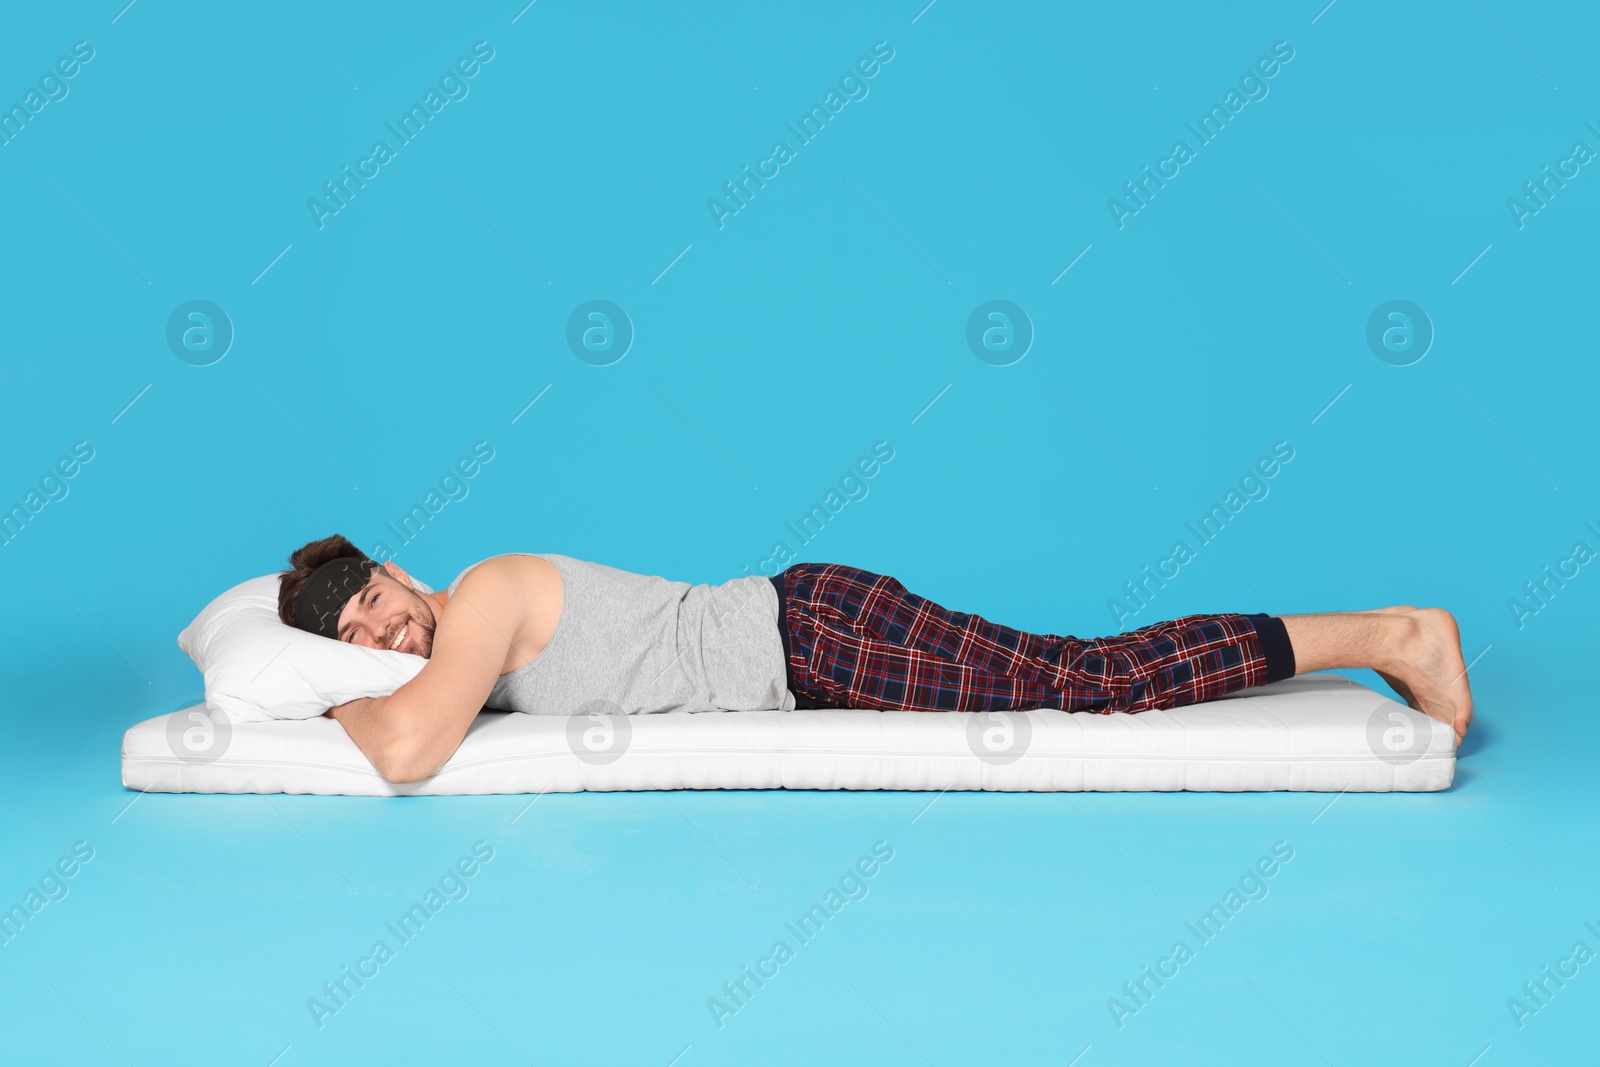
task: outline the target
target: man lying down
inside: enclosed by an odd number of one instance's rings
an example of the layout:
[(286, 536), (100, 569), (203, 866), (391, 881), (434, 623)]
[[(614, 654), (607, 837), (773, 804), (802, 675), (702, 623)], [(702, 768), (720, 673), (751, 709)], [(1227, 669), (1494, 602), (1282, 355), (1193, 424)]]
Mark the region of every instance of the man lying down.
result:
[(469, 566), (443, 591), (423, 595), (393, 561), (379, 565), (338, 534), (298, 548), (280, 579), (279, 613), (284, 622), (332, 639), (426, 657), (421, 672), (390, 695), (351, 701), (328, 710), (386, 780), (405, 783), (429, 777), (453, 755), (481, 708), (568, 715), (594, 699), (608, 700), (625, 713), (853, 708), (923, 711), (1087, 710), (1108, 713), (1175, 708), (1312, 671), (1340, 668), (1374, 668), (1411, 707), (1452, 726), (1459, 746), (1473, 715), (1456, 620), (1444, 609), (1395, 606), (1372, 611), (1282, 616), (1227, 614), (1192, 615), (1097, 640), (1029, 633), (940, 606), (908, 591), (894, 578), (839, 564), (797, 563), (775, 576), (744, 576), (716, 585), (668, 581), (555, 554), (510, 553)]

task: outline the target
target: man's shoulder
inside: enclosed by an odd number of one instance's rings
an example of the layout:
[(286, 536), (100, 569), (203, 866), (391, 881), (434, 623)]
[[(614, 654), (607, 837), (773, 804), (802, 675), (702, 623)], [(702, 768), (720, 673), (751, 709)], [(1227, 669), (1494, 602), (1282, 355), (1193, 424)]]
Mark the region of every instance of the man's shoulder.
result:
[(550, 639), (564, 603), (564, 589), (561, 576), (552, 563), (531, 553), (512, 553), (487, 558), (464, 572), (452, 586), (440, 620), (441, 628), (484, 636), (489, 632), (523, 644), (530, 640), (539, 648)]
[(554, 572), (553, 565), (539, 554), (527, 553), (506, 553), (485, 558), (462, 572), (450, 585), (451, 596), (463, 588), (478, 590), (512, 587), (530, 583), (537, 584), (548, 579)]

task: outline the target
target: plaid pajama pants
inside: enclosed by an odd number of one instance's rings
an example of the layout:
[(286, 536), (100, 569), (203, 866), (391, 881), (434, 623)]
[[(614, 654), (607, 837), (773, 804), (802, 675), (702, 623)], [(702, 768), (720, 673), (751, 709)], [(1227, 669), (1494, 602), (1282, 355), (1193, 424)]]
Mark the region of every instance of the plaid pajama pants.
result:
[(909, 592), (894, 578), (839, 564), (799, 563), (772, 577), (780, 602), (780, 627), (790, 687), (799, 708), (856, 708), (910, 710), (996, 711), (1056, 708), (1072, 711), (1131, 712), (1192, 704), (1294, 675), (1294, 656), (1282, 621), (1267, 615), (1218, 614), (1185, 616), (1112, 637), (1089, 640), (1024, 632), (940, 606)]

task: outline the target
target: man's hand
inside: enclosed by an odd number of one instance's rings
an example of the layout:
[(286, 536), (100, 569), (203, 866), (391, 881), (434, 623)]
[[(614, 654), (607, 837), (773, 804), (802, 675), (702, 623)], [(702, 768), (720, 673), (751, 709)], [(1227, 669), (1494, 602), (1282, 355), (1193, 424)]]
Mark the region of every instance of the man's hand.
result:
[(370, 703), (376, 698), (358, 698), (355, 700), (332, 707), (323, 713), (323, 717), (328, 717), (343, 722), (341, 715), (348, 716), (353, 713), (359, 713), (362, 706)]

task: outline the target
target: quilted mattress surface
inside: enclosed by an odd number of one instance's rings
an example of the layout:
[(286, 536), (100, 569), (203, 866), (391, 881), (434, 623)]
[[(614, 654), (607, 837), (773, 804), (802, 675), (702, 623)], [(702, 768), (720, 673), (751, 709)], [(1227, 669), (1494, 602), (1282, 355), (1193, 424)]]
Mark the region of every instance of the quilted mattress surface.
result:
[(1437, 791), (1450, 787), (1456, 762), (1450, 728), (1364, 686), (1335, 675), (1315, 673), (1174, 710), (1108, 714), (1052, 710), (994, 713), (828, 710), (551, 716), (485, 711), (476, 718), (459, 750), (435, 775), (419, 782), (394, 785), (381, 777), (335, 721), (324, 718), (231, 724), (200, 705), (145, 720), (126, 730), (122, 752), (123, 783), (142, 792), (271, 793), (389, 796), (693, 789), (775, 789), (1070, 791)]

